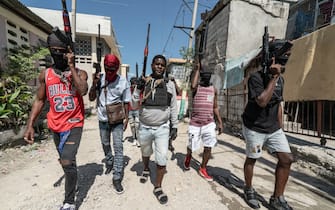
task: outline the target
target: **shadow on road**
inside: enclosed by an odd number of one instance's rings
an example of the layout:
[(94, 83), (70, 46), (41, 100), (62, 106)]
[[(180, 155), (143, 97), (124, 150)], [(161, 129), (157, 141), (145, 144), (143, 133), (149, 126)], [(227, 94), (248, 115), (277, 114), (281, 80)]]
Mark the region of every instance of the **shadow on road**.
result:
[[(233, 193), (237, 194), (237, 195), (243, 199), (244, 199), (244, 195), (243, 191), (244, 185), (244, 181), (242, 180), (234, 174), (229, 170), (223, 169), (224, 168), (214, 167), (208, 166), (208, 171), (213, 175), (214, 181), (221, 185)], [(268, 203), (264, 198), (264, 197), (257, 193), (256, 192), (257, 199), (261, 202), (263, 206), (269, 208), (269, 204)]]
[(83, 201), (86, 197), (89, 190), (94, 183), (96, 176), (101, 176), (103, 173), (103, 164), (89, 163), (78, 167), (78, 186), (77, 193), (76, 198), (77, 196), (76, 203), (76, 207), (78, 210)]
[[(149, 166), (150, 174), (149, 179), (153, 186), (156, 178), (156, 163), (154, 161), (150, 160), (149, 161)], [(140, 183), (140, 178), (142, 174), (143, 170), (143, 163), (142, 161), (138, 161), (132, 166), (130, 170), (134, 172), (136, 172), (138, 179)]]
[[(301, 172), (294, 170), (293, 171), (291, 167), (291, 171), (290, 176), (295, 178), (307, 184), (309, 185), (306, 185), (302, 185), (296, 182), (296, 183), (317, 194), (324, 197), (327, 196), (329, 199), (329, 195), (331, 197), (335, 197), (335, 188), (329, 185), (329, 182), (327, 182), (322, 179), (317, 178)], [(270, 170), (263, 168), (266, 170), (274, 176), (274, 172), (276, 167), (276, 163), (274, 163), (262, 157), (257, 160), (256, 165), (261, 163), (270, 167), (274, 170)], [(245, 149), (240, 147), (238, 147), (225, 141), (221, 140), (218, 139), (218, 144), (220, 144), (230, 148), (236, 151), (237, 152), (244, 154), (245, 153)], [(320, 193), (319, 191), (321, 191), (325, 193)], [(319, 190), (317, 191), (315, 189), (315, 188)], [(307, 186), (311, 185), (312, 187)], [(257, 174), (254, 175), (257, 176)]]

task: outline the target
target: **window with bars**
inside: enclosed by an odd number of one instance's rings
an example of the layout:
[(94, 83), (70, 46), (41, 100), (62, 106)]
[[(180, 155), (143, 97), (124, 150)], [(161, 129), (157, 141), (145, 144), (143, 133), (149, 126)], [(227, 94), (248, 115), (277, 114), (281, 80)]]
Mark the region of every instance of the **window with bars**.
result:
[(91, 40), (90, 37), (76, 37), (75, 47), (75, 51), (76, 55), (83, 56), (91, 56), (92, 48)]
[(10, 49), (20, 47), (24, 47), (22, 48), (28, 49), (30, 45), (29, 42), (29, 35), (27, 30), (11, 21), (7, 20), (6, 22), (7, 36), (7, 47)]
[(180, 80), (184, 80), (186, 75), (186, 71), (185, 66), (181, 65), (172, 64), (170, 68), (171, 68), (171, 73), (169, 73), (175, 77), (173, 78)]

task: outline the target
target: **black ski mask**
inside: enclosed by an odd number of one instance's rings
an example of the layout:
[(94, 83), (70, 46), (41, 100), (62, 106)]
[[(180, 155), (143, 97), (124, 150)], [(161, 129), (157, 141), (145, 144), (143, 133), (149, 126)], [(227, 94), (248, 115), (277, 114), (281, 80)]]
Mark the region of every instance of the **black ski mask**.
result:
[(206, 87), (210, 86), (212, 84), (210, 83), (211, 77), (211, 72), (201, 72), (200, 75), (200, 85)]
[[(67, 52), (67, 47), (66, 43), (63, 42), (53, 33), (49, 35), (47, 39), (47, 43), (50, 50), (51, 57), (52, 57), (54, 62), (55, 68), (61, 71), (66, 71), (68, 68), (68, 63), (65, 57), (65, 55)], [(59, 49), (54, 49), (56, 48), (61, 48)]]

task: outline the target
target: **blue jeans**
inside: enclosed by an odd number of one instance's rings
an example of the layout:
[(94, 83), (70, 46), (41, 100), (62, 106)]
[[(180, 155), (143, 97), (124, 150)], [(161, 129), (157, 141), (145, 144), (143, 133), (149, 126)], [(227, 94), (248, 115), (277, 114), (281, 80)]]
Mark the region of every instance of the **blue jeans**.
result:
[(128, 114), (128, 122), (130, 126), (132, 134), (132, 138), (135, 139), (137, 139), (139, 135), (138, 133), (139, 125), (139, 110), (130, 110)]
[[(110, 147), (111, 137), (111, 133), (113, 137), (114, 161), (113, 168), (113, 180), (115, 180), (122, 179), (123, 175), (123, 159), (124, 161), (123, 152), (123, 141), (122, 143), (123, 135), (123, 123), (115, 124), (116, 125), (111, 125), (107, 122), (105, 122), (99, 121), (99, 126), (101, 142), (103, 147)], [(113, 151), (110, 148), (110, 153)], [(111, 155), (111, 154), (104, 154), (107, 155)]]

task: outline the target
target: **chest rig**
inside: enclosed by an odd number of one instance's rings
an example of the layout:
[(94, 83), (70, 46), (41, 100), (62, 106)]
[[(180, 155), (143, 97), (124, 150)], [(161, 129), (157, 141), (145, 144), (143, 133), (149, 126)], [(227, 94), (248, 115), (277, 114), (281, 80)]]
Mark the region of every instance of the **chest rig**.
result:
[(166, 83), (168, 82), (163, 79), (159, 79), (157, 80), (150, 78), (146, 83), (143, 96), (142, 105), (147, 106), (169, 106), (170, 104), (172, 95), (167, 91), (167, 86)]

